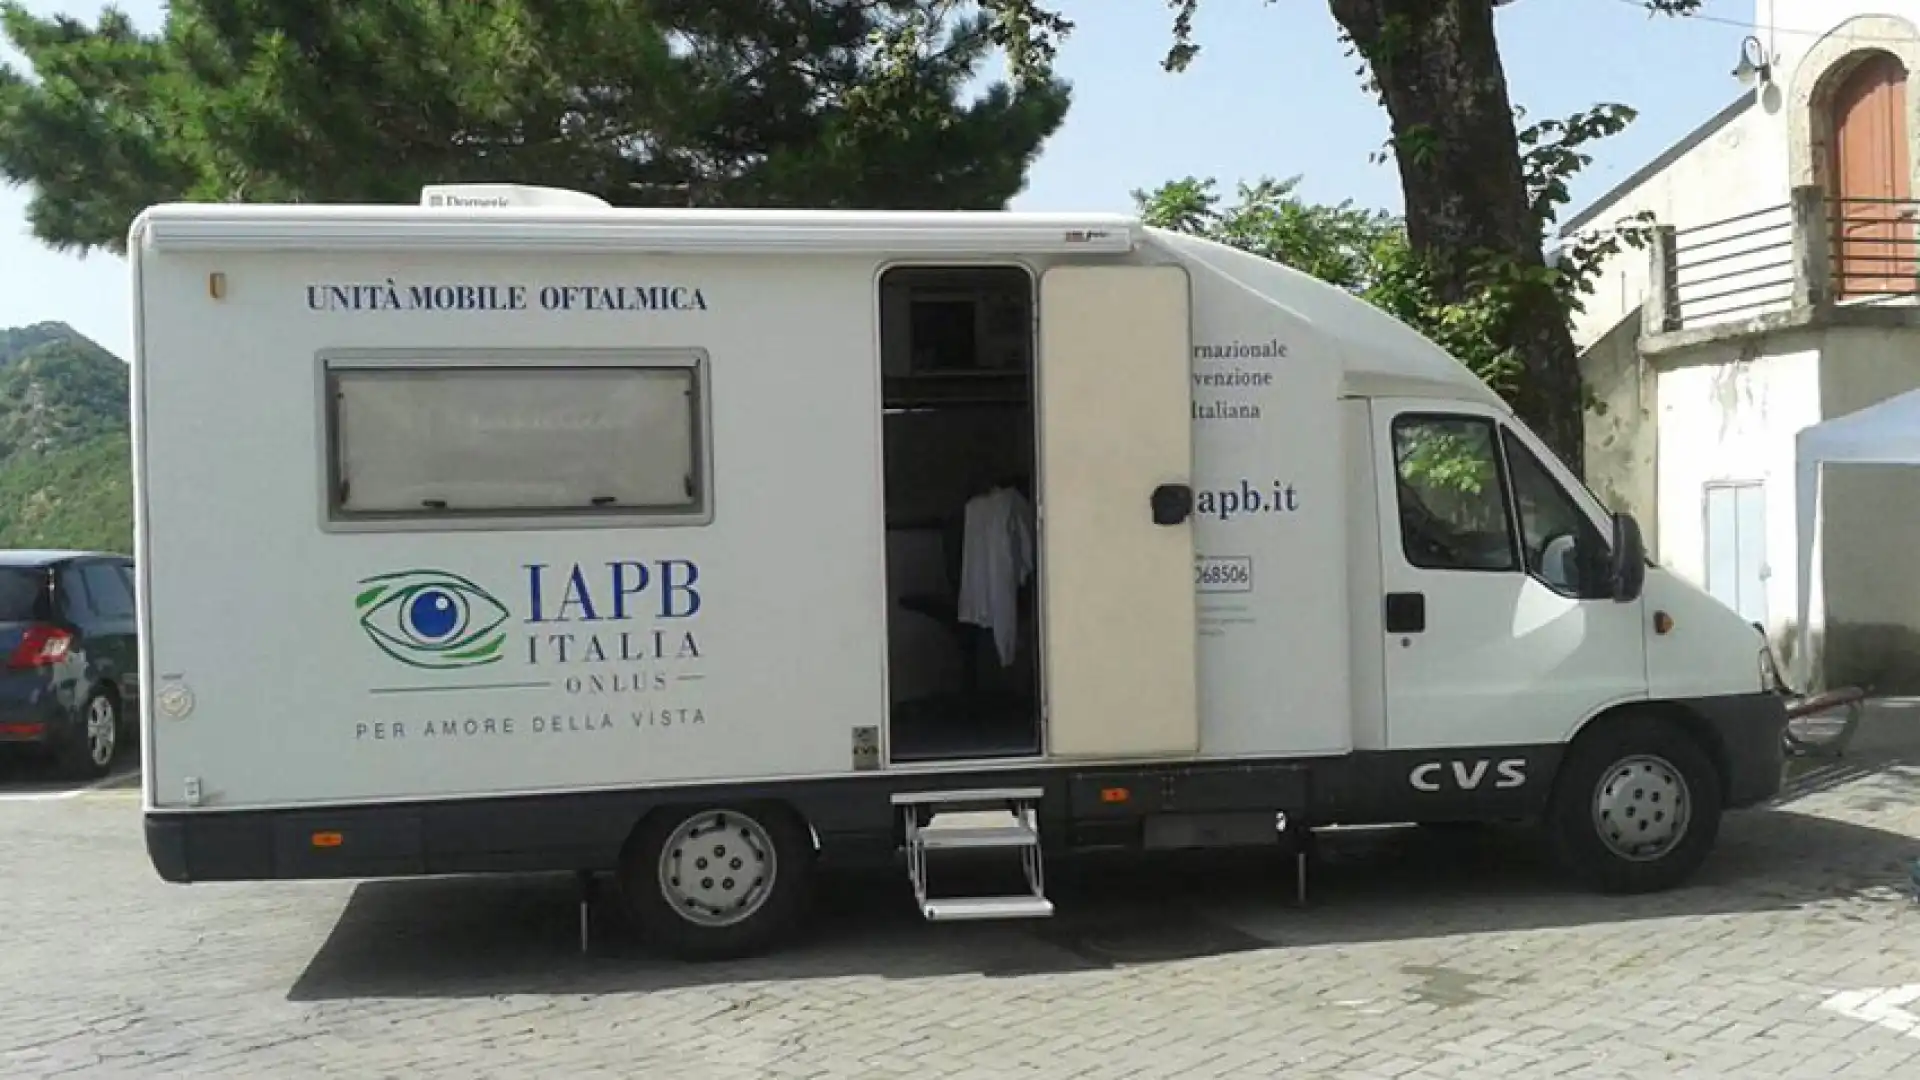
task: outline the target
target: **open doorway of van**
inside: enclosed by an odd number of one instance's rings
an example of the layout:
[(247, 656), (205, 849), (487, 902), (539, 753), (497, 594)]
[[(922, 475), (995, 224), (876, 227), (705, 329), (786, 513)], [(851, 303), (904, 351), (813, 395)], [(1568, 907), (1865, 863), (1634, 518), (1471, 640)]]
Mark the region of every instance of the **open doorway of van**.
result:
[(1029, 756), (1040, 752), (1039, 537), (1035, 515), (1034, 282), (1025, 267), (912, 267), (891, 268), (880, 279), (890, 731), (890, 758), (902, 762)]

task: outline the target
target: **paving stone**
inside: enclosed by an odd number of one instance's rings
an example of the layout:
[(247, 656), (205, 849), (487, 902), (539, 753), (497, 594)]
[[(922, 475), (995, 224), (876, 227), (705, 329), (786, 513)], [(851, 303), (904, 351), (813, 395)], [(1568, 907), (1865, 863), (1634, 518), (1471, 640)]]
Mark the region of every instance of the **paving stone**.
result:
[(1904, 889), (1907, 862), (1920, 853), (1920, 753), (1854, 764), (1772, 807), (1729, 817), (1718, 853), (1693, 887), (1651, 897), (1595, 897), (1562, 884), (1522, 832), (1439, 838), (1415, 830), (1341, 842), (1315, 876), (1313, 905), (1298, 910), (1271, 864), (1250, 855), (1197, 862), (1205, 873), (1169, 873), (1163, 866), (1049, 867), (1062, 910), (1051, 923), (960, 927), (920, 924), (893, 881), (823, 880), (821, 920), (808, 939), (775, 957), (700, 968), (647, 957), (607, 912), (593, 957), (575, 953), (570, 881), (546, 878), (168, 886), (155, 878), (143, 852), (136, 792), (111, 787), (66, 798), (0, 800), (0, 884), (10, 929), (0, 953), (0, 1077), (472, 1077), (477, 1075), (668, 1076), (681, 1080), (1192, 1078), (1290, 1077), (1377, 1080), (1598, 1080), (1670, 1078), (1882, 1080), (1920, 1070), (1920, 1037), (1823, 1006), (1837, 994), (1920, 983), (1920, 907)]

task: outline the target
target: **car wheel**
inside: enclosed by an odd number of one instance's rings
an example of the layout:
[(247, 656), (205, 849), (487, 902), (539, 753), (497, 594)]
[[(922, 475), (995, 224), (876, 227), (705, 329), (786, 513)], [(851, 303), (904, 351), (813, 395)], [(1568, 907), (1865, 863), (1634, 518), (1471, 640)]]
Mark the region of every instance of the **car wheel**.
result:
[(110, 773), (119, 756), (121, 723), (118, 705), (110, 695), (97, 691), (87, 699), (80, 717), (80, 723), (61, 754), (60, 763), (62, 773), (70, 778), (90, 780), (103, 778)]
[(809, 882), (813, 851), (809, 831), (783, 805), (667, 807), (648, 815), (620, 867), (620, 887), (628, 911), (652, 945), (683, 959), (713, 960), (754, 955), (773, 946), (790, 931), (801, 915)]
[(1656, 892), (1680, 885), (1704, 863), (1716, 839), (1722, 811), (1722, 794), (1717, 770), (1699, 742), (1679, 725), (1641, 714), (1621, 718), (1583, 736), (1573, 745), (1556, 784), (1548, 822), (1559, 861), (1575, 876), (1597, 891), (1619, 894)]

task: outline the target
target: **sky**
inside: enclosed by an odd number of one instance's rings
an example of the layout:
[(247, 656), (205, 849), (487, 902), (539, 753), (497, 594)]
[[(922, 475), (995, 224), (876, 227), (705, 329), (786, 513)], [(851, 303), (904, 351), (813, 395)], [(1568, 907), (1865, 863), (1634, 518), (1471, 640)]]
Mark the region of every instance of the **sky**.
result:
[[(1384, 114), (1355, 77), (1356, 60), (1345, 55), (1324, 0), (1204, 0), (1195, 31), (1203, 51), (1185, 73), (1161, 70), (1170, 24), (1165, 0), (1058, 0), (1077, 28), (1061, 49), (1057, 66), (1074, 87), (1074, 101), (1062, 130), (1046, 145), (1014, 210), (1125, 211), (1132, 207), (1131, 192), (1188, 176), (1217, 178), (1228, 191), (1239, 181), (1298, 176), (1307, 199), (1400, 209), (1395, 169), (1370, 161), (1389, 133)], [(1519, 0), (1497, 12), (1497, 24), (1512, 97), (1533, 118), (1565, 115), (1601, 102), (1629, 103), (1640, 112), (1635, 125), (1597, 148), (1594, 161), (1573, 186), (1572, 212), (1596, 198), (1736, 98), (1741, 89), (1730, 74), (1755, 14), (1754, 0), (1707, 0), (1701, 18), (1653, 19), (1632, 0)], [(55, 253), (30, 237), (26, 222), (27, 190), (0, 187), (0, 328), (50, 320), (65, 321), (124, 358), (131, 353), (131, 321), (125, 261), (104, 252), (83, 258)], [(102, 8), (99, 0), (26, 0), (29, 10), (94, 18)], [(124, 0), (118, 5), (145, 29), (160, 25), (162, 0)], [(18, 66), (22, 59), (0, 43), (0, 62)]]

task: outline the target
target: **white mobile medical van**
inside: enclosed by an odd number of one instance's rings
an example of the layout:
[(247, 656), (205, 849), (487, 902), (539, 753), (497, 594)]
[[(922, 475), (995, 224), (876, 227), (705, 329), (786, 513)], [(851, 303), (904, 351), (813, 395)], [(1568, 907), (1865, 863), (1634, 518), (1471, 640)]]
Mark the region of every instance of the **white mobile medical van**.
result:
[[(133, 388), (147, 846), (159, 875), (174, 882), (555, 870), (615, 872), (625, 901), (657, 943), (690, 957), (765, 949), (792, 923), (815, 862), (903, 859), (928, 919), (1045, 916), (1042, 851), (1252, 845), (1339, 824), (1529, 819), (1544, 823), (1571, 869), (1608, 891), (1670, 887), (1707, 856), (1723, 810), (1762, 802), (1779, 788), (1784, 707), (1765, 682), (1760, 633), (1700, 590), (1647, 563), (1636, 525), (1607, 511), (1468, 369), (1407, 327), (1345, 293), (1275, 263), (1118, 216), (613, 209), (580, 197), (430, 188), (421, 207), (169, 205), (147, 210), (130, 231), (138, 329)], [(928, 867), (960, 847), (998, 849), (1027, 884), (1012, 895), (953, 898)]]

